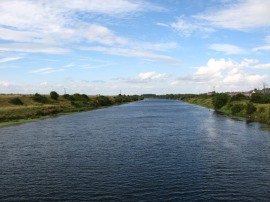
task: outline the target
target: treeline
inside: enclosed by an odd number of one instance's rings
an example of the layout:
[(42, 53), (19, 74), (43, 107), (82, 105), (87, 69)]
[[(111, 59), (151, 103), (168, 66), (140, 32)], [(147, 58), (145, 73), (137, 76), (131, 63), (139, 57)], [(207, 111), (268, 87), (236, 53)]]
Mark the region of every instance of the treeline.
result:
[(0, 102), (1, 103), (0, 110), (0, 122), (4, 122), (13, 120), (24, 119), (29, 119), (38, 118), (44, 116), (53, 115), (61, 113), (67, 113), (85, 111), (109, 106), (116, 105), (142, 100), (143, 98), (137, 95), (122, 95), (120, 94), (116, 96), (105, 96), (101, 95), (95, 96), (89, 96), (85, 94), (81, 94), (77, 93), (71, 95), (69, 94), (59, 95), (57, 92), (53, 91), (48, 95), (43, 95), (38, 93), (31, 95), (0, 95)]

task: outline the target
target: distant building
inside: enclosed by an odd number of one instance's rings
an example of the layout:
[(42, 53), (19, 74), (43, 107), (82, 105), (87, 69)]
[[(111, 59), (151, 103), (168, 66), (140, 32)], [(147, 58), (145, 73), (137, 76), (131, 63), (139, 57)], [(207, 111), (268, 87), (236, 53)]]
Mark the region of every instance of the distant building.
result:
[(254, 93), (256, 92), (253, 90), (252, 91), (248, 91), (241, 93), (247, 97), (249, 97)]
[[(240, 92), (226, 92), (227, 95), (231, 96), (231, 97), (236, 95), (239, 94), (240, 94)], [(243, 93), (241, 93), (241, 94), (242, 94)]]
[(213, 95), (217, 93), (214, 91), (210, 92), (208, 92), (207, 95)]
[(262, 93), (270, 94), (270, 88), (266, 88), (262, 90), (264, 92)]

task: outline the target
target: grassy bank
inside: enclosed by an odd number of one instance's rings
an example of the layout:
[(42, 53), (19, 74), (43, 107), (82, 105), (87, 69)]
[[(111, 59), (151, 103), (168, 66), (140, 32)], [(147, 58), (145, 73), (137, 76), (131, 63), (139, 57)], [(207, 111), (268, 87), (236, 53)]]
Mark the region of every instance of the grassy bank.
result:
[(228, 99), (224, 105), (218, 109), (215, 109), (213, 102), (214, 96), (198, 95), (195, 95), (191, 96), (183, 96), (179, 98), (181, 100), (189, 103), (198, 105), (213, 109), (226, 115), (232, 117), (242, 117), (248, 120), (253, 121), (264, 123), (270, 125), (270, 103), (260, 103), (252, 102), (250, 98), (242, 96), (242, 97), (236, 99), (232, 97), (228, 97)]
[(88, 96), (84, 94), (78, 94), (58, 96), (55, 97), (51, 95), (42, 95), (38, 94), (32, 95), (10, 95), (2, 94), (0, 97), (0, 127), (21, 123), (32, 121), (36, 121), (42, 119), (63, 114), (80, 112), (85, 111), (116, 105), (122, 104), (135, 101), (142, 99), (140, 96), (127, 96), (123, 95), (113, 96)]

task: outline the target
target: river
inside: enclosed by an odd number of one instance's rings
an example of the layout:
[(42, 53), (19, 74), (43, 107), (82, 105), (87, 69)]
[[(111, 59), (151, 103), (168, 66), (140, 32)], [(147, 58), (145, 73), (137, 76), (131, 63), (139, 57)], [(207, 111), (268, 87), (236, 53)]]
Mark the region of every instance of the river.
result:
[(270, 132), (261, 130), (259, 124), (240, 121), (230, 119), (204, 108), (174, 100), (147, 99), (142, 101), (129, 104), (48, 119), (36, 122), (0, 128), (0, 201), (270, 201)]

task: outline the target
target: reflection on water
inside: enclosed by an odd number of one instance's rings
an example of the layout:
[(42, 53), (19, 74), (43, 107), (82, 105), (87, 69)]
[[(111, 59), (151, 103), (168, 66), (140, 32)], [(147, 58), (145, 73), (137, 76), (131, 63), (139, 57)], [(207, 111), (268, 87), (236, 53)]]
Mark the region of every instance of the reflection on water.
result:
[(49, 119), (38, 122), (3, 128), (0, 129), (0, 201), (166, 201), (269, 201), (270, 193), (270, 132), (259, 129), (260, 124), (232, 120), (203, 108), (172, 100), (147, 99), (143, 101), (109, 108)]

